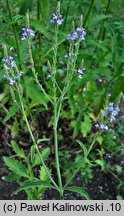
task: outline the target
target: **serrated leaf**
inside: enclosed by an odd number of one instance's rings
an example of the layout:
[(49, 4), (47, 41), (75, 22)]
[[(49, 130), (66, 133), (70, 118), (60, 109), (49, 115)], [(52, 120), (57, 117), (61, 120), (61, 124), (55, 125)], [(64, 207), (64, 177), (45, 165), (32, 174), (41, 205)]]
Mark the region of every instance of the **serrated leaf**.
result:
[(13, 149), (17, 156), (18, 156), (25, 159), (26, 157), (24, 150), (20, 148), (19, 147), (16, 142), (12, 140), (11, 142), (12, 146)]
[(14, 122), (13, 127), (12, 125), (11, 132), (12, 138), (16, 138), (14, 137), (18, 134), (19, 128), (19, 124), (17, 120), (17, 118)]
[(84, 157), (87, 157), (87, 153), (88, 153), (86, 146), (81, 142), (82, 141), (76, 140), (78, 144), (79, 144), (83, 151), (84, 155)]
[[(48, 180), (48, 176), (44, 167), (42, 165), (40, 168), (40, 180), (43, 181), (47, 181)], [(50, 171), (49, 169), (49, 173), (52, 173)], [(48, 170), (48, 169), (47, 168), (47, 170)]]
[[(50, 153), (50, 148), (48, 148), (50, 147), (46, 148), (42, 151), (41, 155), (44, 161), (47, 159)], [(38, 165), (42, 164), (41, 159), (39, 155), (40, 154), (35, 154), (35, 159), (34, 160), (33, 167), (37, 165)]]
[(4, 123), (7, 121), (17, 113), (19, 108), (18, 108), (16, 104), (14, 104), (10, 109), (7, 114), (5, 118), (4, 119)]
[(29, 181), (25, 183), (24, 183), (13, 193), (15, 194), (23, 190), (26, 190), (32, 188), (41, 187), (48, 188), (52, 188), (57, 189), (49, 183), (39, 180), (35, 180), (33, 181)]
[(7, 182), (11, 182), (16, 181), (17, 183), (20, 179), (20, 176), (15, 173), (10, 173), (9, 175), (4, 177), (4, 180)]
[(17, 160), (4, 156), (3, 159), (6, 165), (14, 172), (18, 175), (22, 176), (23, 177), (29, 178), (29, 174), (28, 176), (27, 171), (26, 169), (21, 162), (18, 162)]
[(70, 186), (72, 187), (66, 187), (65, 190), (78, 193), (80, 194), (88, 200), (90, 200), (90, 198), (88, 194), (83, 188), (75, 186)]

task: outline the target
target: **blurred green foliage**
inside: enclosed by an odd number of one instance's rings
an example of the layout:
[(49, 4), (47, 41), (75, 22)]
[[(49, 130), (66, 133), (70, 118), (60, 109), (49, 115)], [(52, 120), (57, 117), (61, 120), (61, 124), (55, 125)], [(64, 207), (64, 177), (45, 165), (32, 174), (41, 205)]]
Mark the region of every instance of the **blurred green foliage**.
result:
[[(61, 0), (61, 12), (64, 18), (64, 23), (60, 28), (58, 44), (59, 44), (58, 65), (58, 73), (57, 82), (62, 81), (65, 73), (64, 68), (66, 61), (64, 57), (68, 46), (67, 34), (72, 31), (72, 21), (75, 21), (75, 26), (78, 26), (79, 16), (82, 14), (84, 18), (84, 25), (87, 33), (86, 40), (81, 45), (77, 63), (79, 67), (83, 58), (86, 71), (82, 79), (76, 79), (68, 92), (68, 96), (65, 100), (64, 106), (61, 112), (61, 120), (69, 122), (69, 126), (72, 131), (72, 140), (76, 137), (81, 136), (88, 146), (94, 134), (94, 124), (97, 122), (100, 111), (104, 106), (107, 101), (115, 101), (124, 89), (124, 62), (123, 58), (124, 54), (124, 0), (100, 0), (76, 0)], [(33, 56), (35, 63), (36, 71), (38, 72), (39, 80), (48, 91), (48, 93), (52, 98), (53, 94), (51, 87), (51, 81), (46, 77), (49, 73), (49, 69), (47, 65), (47, 61), (52, 59), (53, 38), (54, 30), (51, 26), (50, 20), (51, 15), (55, 12), (56, 4), (56, 0), (17, 0), (10, 0), (11, 14), (8, 8), (6, 0), (0, 0), (0, 55), (1, 61), (4, 56), (2, 45), (6, 44), (10, 52), (14, 57), (19, 66), (25, 73), (23, 80), (23, 86), (25, 98), (25, 105), (26, 113), (32, 124), (38, 124), (38, 120), (43, 114), (48, 115), (47, 120), (50, 126), (53, 120), (48, 111), (48, 101), (40, 91), (36, 83), (34, 82), (32, 73), (29, 66), (29, 62), (27, 54), (27, 45), (21, 41), (21, 29), (25, 26), (26, 20), (25, 15), (28, 10), (30, 13), (30, 27), (36, 31), (36, 36), (33, 42)], [(19, 109), (14, 103), (11, 98), (11, 93), (9, 90), (9, 85), (3, 78), (4, 73), (2, 60), (0, 63), (0, 111), (5, 127), (11, 118), (13, 122), (11, 129), (11, 137), (21, 136), (21, 128), (25, 130), (23, 119), (20, 119), (19, 113)], [(118, 124), (118, 129), (105, 134), (98, 138), (96, 146), (100, 151), (95, 155), (93, 152), (92, 160), (96, 160), (96, 164), (101, 166), (104, 171), (105, 168), (104, 153), (109, 152), (112, 154), (118, 153), (123, 153), (122, 147), (118, 145), (120, 141), (118, 133), (122, 126)], [(67, 164), (68, 169), (65, 173), (69, 178), (72, 168), (76, 169), (82, 164), (83, 160), (81, 156), (78, 156), (75, 162), (71, 162)], [(84, 177), (86, 183), (88, 178), (92, 175), (91, 167), (94, 165), (86, 160), (82, 167), (81, 166)], [(20, 162), (18, 169), (26, 176), (26, 171)], [(66, 138), (63, 133), (64, 138), (60, 138), (61, 142), (66, 143)], [(5, 162), (8, 163), (7, 158), (4, 158)], [(19, 154), (23, 154), (22, 149)], [(118, 139), (114, 140), (115, 135)], [(14, 161), (10, 161), (12, 165)], [(67, 162), (69, 153), (67, 156)], [(66, 163), (63, 165), (66, 167)]]

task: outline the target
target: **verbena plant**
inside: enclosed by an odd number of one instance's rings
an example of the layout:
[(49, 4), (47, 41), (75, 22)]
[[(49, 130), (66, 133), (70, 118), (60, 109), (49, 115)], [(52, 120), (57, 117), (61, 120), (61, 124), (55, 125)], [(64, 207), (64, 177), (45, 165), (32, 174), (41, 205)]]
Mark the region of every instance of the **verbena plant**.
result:
[[(57, 190), (60, 195), (60, 199), (64, 199), (64, 191), (69, 191), (78, 193), (87, 199), (90, 199), (88, 193), (82, 188), (75, 186), (69, 186), (72, 182), (75, 175), (79, 172), (82, 167), (82, 164), (74, 169), (72, 174), (69, 177), (64, 185), (63, 184), (62, 174), (60, 168), (58, 137), (58, 124), (60, 117), (60, 113), (66, 96), (71, 87), (76, 81), (76, 79), (83, 79), (83, 75), (86, 71), (83, 58), (79, 66), (78, 67), (77, 60), (80, 44), (85, 39), (86, 35), (85, 29), (83, 27), (83, 16), (80, 17), (79, 25), (75, 27), (75, 23), (72, 24), (72, 31), (67, 37), (69, 48), (65, 56), (64, 65), (62, 69), (63, 73), (58, 82), (58, 61), (59, 45), (58, 41), (59, 33), (59, 28), (62, 24), (64, 19), (60, 13), (60, 3), (58, 3), (56, 12), (51, 19), (51, 23), (52, 27), (55, 26), (54, 42), (52, 52), (53, 56), (52, 60), (47, 60), (48, 69), (47, 80), (51, 80), (51, 95), (49, 95), (43, 85), (39, 80), (39, 75), (32, 55), (33, 43), (32, 38), (35, 38), (35, 32), (30, 28), (29, 13), (27, 13), (26, 20), (27, 20), (26, 27), (22, 29), (22, 41), (26, 41), (28, 50), (28, 56), (34, 80), (41, 91), (41, 97), (44, 95), (53, 111), (53, 130), (54, 138), (55, 160), (55, 166), (58, 180), (56, 180), (52, 171), (46, 164), (48, 158), (50, 154), (50, 148), (40, 149), (38, 145), (45, 141), (49, 141), (49, 137), (39, 139), (35, 138), (26, 113), (25, 96), (23, 86), (23, 78), (25, 73), (21, 68), (9, 54), (6, 46), (4, 46), (4, 60), (3, 58), (5, 73), (4, 78), (7, 79), (10, 85), (10, 91), (13, 101), (22, 114), (32, 141), (30, 151), (27, 156), (24, 150), (19, 147), (15, 141), (12, 141), (12, 147), (16, 155), (11, 157), (4, 157), (4, 161), (13, 172), (5, 179), (11, 180), (15, 180), (19, 182), (20, 186), (16, 193), (24, 189), (29, 199), (40, 199), (43, 192), (47, 189), (51, 188)], [(108, 123), (114, 121), (119, 111), (118, 105), (120, 97), (116, 103), (117, 104), (107, 102), (105, 109), (101, 114), (99, 119), (99, 123), (96, 124), (96, 132), (90, 145), (88, 148), (78, 139), (77, 142), (83, 151), (81, 163), (89, 165), (93, 167), (96, 164), (100, 164), (100, 160), (95, 162), (91, 161), (90, 154), (96, 141), (104, 131), (108, 131), (109, 129)], [(38, 176), (35, 173), (35, 166), (40, 165)], [(16, 156), (19, 160), (15, 159)]]

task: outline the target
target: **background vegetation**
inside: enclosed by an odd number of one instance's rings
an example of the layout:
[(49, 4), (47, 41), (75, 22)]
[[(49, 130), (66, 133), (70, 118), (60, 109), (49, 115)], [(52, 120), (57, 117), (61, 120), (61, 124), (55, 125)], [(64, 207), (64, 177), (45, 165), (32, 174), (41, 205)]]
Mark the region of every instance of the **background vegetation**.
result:
[[(64, 69), (66, 62), (67, 47), (70, 47), (66, 37), (72, 30), (72, 22), (75, 21), (75, 25), (78, 26), (80, 14), (83, 14), (83, 26), (86, 30), (86, 40), (81, 44), (77, 64), (79, 67), (83, 58), (86, 71), (81, 79), (76, 78), (64, 99), (64, 106), (62, 107), (58, 129), (59, 149), (61, 168), (63, 167), (63, 177), (69, 179), (71, 172), (78, 173), (78, 168), (80, 165), (80, 170), (84, 184), (87, 183), (92, 175), (93, 167), (86, 163), (82, 165), (83, 161), (81, 156), (81, 152), (76, 141), (80, 139), (88, 148), (96, 131), (95, 125), (99, 120), (99, 116), (100, 112), (108, 102), (114, 102), (119, 100), (121, 111), (115, 123), (110, 124), (112, 130), (104, 133), (98, 137), (90, 158), (94, 162), (94, 166), (99, 166), (103, 172), (109, 172), (116, 177), (118, 187), (122, 186), (122, 180), (118, 178), (123, 172), (123, 167), (119, 164), (111, 164), (107, 158), (113, 157), (124, 154), (123, 132), (124, 128), (123, 121), (123, 109), (124, 71), (124, 0), (76, 0), (61, 0), (61, 14), (63, 15), (64, 21), (60, 29), (58, 42), (59, 46), (58, 59), (57, 67), (58, 67), (57, 81), (61, 87), (64, 76)], [(54, 158), (53, 135), (52, 129), (53, 119), (53, 111), (48, 100), (40, 90), (33, 77), (27, 52), (27, 44), (21, 40), (22, 29), (26, 24), (26, 14), (28, 10), (30, 14), (30, 26), (37, 33), (33, 41), (33, 47), (32, 52), (36, 70), (38, 74), (39, 81), (48, 92), (49, 97), (53, 98), (52, 84), (51, 79), (48, 78), (49, 72), (47, 61), (52, 61), (53, 53), (52, 54), (54, 40), (53, 37), (54, 33), (54, 29), (50, 22), (51, 16), (55, 12), (57, 1), (53, 0), (39, 0), (35, 1), (31, 0), (1, 0), (0, 3), (0, 59), (0, 117), (1, 125), (4, 129), (4, 140), (3, 145), (5, 149), (5, 155), (13, 156), (13, 142), (17, 142), (27, 155), (32, 144), (27, 129), (24, 118), (20, 115), (20, 111), (18, 107), (12, 99), (12, 94), (9, 83), (3, 78), (4, 72), (2, 59), (4, 58), (3, 43), (7, 46), (9, 54), (13, 56), (17, 63), (20, 70), (24, 71), (24, 75), (22, 78), (25, 110), (33, 132), (37, 139), (49, 137), (50, 139), (39, 144), (46, 152), (47, 164), (51, 163), (47, 157), (51, 154), (50, 158)], [(39, 166), (40, 162), (35, 161), (34, 166)], [(116, 195), (120, 195), (119, 189)], [(43, 180), (47, 177), (45, 175)]]

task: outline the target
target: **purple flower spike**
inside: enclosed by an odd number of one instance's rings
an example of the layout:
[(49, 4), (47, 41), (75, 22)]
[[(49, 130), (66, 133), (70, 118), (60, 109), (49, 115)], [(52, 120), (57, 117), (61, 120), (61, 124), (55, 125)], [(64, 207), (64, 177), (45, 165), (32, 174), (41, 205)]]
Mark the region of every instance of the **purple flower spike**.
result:
[(108, 114), (110, 117), (110, 122), (112, 122), (116, 120), (116, 116), (117, 116), (120, 109), (118, 108), (120, 107), (114, 107), (114, 103), (112, 102), (111, 102), (108, 107), (105, 108), (106, 112), (103, 114), (107, 116)]
[(4, 63), (5, 68), (8, 70), (11, 69), (9, 67), (10, 65), (13, 69), (16, 65), (16, 62), (12, 59), (14, 58), (10, 56), (6, 58), (5, 58), (2, 60)]
[(78, 33), (76, 31), (70, 34), (68, 34), (68, 40), (74, 41), (75, 40), (78, 38)]
[[(21, 70), (18, 74), (15, 69), (16, 65), (16, 63), (13, 58), (14, 57), (8, 56), (10, 57), (5, 58), (2, 60), (4, 64), (4, 66), (6, 70), (6, 72), (3, 76), (3, 78), (5, 78), (8, 82), (9, 80), (9, 83), (12, 87), (16, 81), (16, 79), (19, 79), (22, 75), (23, 74), (25, 73), (22, 71)], [(13, 71), (13, 73), (10, 72)]]
[(52, 23), (58, 23), (56, 24), (61, 25), (63, 21), (62, 15), (60, 14), (55, 14), (55, 13), (51, 16), (53, 16), (51, 20), (49, 21)]
[(78, 39), (79, 37), (81, 40), (85, 40), (86, 33), (84, 28), (82, 27), (78, 27), (75, 32), (74, 32), (70, 34), (68, 34), (68, 40), (69, 40), (73, 41)]
[(23, 30), (22, 34), (22, 38), (20, 39), (25, 40), (26, 40), (28, 36), (30, 38), (31, 38), (35, 36), (35, 32), (30, 28), (28, 27), (26, 28), (22, 28), (22, 32)]

